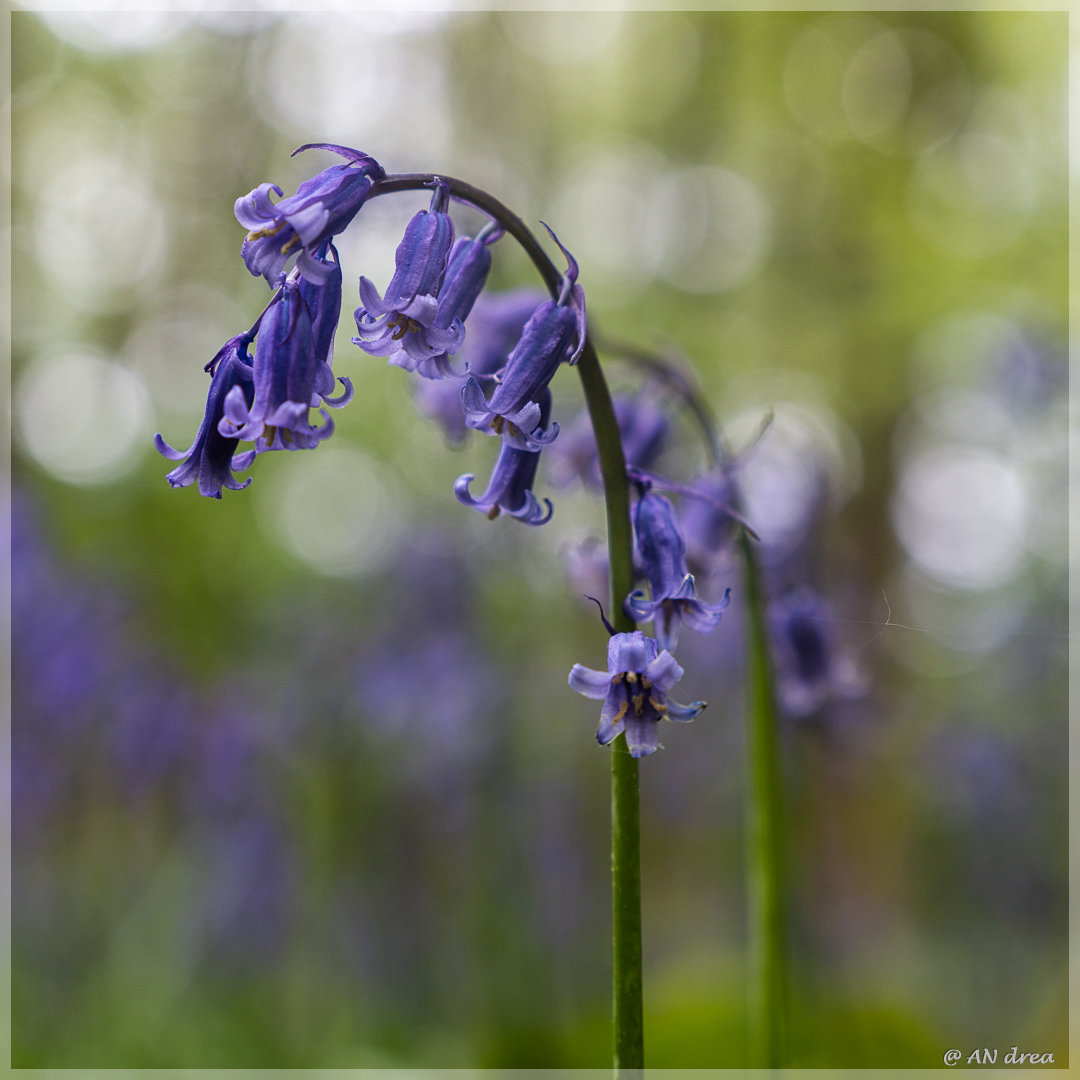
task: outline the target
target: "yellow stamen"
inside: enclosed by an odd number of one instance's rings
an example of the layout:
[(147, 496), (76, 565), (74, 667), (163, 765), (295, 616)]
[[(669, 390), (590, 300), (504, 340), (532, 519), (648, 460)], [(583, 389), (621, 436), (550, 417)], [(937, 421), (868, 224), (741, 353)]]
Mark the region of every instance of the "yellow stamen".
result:
[(616, 715), (612, 719), (611, 723), (616, 724), (622, 721), (627, 711), (628, 703), (624, 701)]
[(395, 331), (392, 336), (393, 340), (401, 340), (407, 333), (422, 329), (421, 325), (416, 321), (409, 317), (399, 313), (390, 320), (388, 325), (396, 327)]
[(643, 694), (633, 695), (632, 700), (634, 706), (635, 716), (639, 717), (643, 714), (643, 710), (645, 697)]
[(300, 246), (301, 242), (299, 234), (294, 234), (290, 239), (281, 249), (281, 254), (286, 255), (296, 248)]
[(657, 712), (662, 714), (666, 712), (668, 707), (666, 703), (657, 702), (655, 696), (651, 695), (649, 697), (649, 701), (652, 706)]
[(258, 229), (250, 231), (247, 235), (246, 239), (252, 241), (263, 238), (273, 236), (282, 231), (288, 223), (283, 219), (272, 226), (268, 225)]

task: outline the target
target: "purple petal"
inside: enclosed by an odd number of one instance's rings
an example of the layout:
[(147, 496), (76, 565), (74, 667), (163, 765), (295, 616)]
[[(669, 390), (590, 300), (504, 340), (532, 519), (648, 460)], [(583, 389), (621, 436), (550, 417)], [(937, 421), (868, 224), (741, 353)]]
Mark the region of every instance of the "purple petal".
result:
[(274, 183), (263, 183), (246, 195), (237, 199), (234, 204), (234, 213), (239, 223), (250, 230), (262, 228), (276, 217), (276, 205), (269, 197), (269, 192), (274, 191), (280, 198), (284, 191)]
[(645, 675), (661, 693), (665, 693), (682, 679), (684, 670), (671, 653), (665, 649), (656, 657), (647, 664), (643, 670)]
[(606, 697), (611, 687), (611, 675), (607, 672), (589, 668), (580, 664), (575, 664), (572, 668), (569, 675), (569, 685), (571, 689), (589, 699), (602, 700)]
[(707, 702), (700, 701), (685, 705), (669, 700), (664, 715), (667, 720), (675, 722), (688, 722), (693, 720), (707, 707)]
[(723, 599), (715, 605), (709, 605), (696, 598), (683, 604), (682, 618), (690, 628), (700, 633), (707, 633), (712, 631), (721, 621), (723, 614), (729, 603), (729, 591), (726, 591)]
[(617, 633), (608, 640), (608, 668), (610, 676), (625, 672), (640, 672), (644, 670), (650, 658), (648, 655), (645, 636), (640, 630), (629, 633)]
[(630, 716), (625, 720), (625, 730), (627, 746), (632, 757), (639, 758), (653, 754), (659, 747), (658, 724), (654, 719), (641, 719)]
[(193, 447), (185, 451), (177, 451), (164, 441), (163, 437), (159, 434), (155, 434), (154, 440), (156, 448), (160, 454), (170, 460), (181, 460), (185, 458), (190, 454)]
[(612, 741), (624, 730), (625, 716), (625, 696), (609, 685), (609, 690), (602, 708), (597, 731), (597, 740), (600, 745), (607, 745)]
[(346, 377), (338, 377), (337, 381), (342, 384), (343, 390), (341, 394), (336, 397), (332, 397), (327, 395), (321, 395), (324, 403), (330, 407), (339, 408), (347, 404), (351, 401), (354, 394), (354, 389), (350, 379)]

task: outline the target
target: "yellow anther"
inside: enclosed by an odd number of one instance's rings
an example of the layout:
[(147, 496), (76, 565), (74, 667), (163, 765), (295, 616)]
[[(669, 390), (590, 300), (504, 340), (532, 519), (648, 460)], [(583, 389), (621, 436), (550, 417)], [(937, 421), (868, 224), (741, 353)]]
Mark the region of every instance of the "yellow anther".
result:
[(300, 246), (301, 241), (299, 235), (294, 233), (294, 234), (285, 245), (283, 245), (279, 252), (283, 255), (288, 255), (291, 251)]
[(488, 520), (494, 520), (500, 515), (500, 507), (497, 505), (493, 505), (486, 514)]
[(638, 677), (637, 673), (633, 672), (625, 672), (624, 677), (628, 683), (633, 684), (637, 681)]
[(280, 232), (284, 228), (287, 223), (283, 218), (272, 226), (268, 225), (258, 229), (250, 231), (247, 235), (246, 239), (252, 241), (263, 238), (273, 236)]
[(653, 708), (659, 713), (665, 713), (668, 707), (666, 703), (659, 702), (653, 695), (649, 695), (649, 701)]
[(642, 674), (641, 679), (642, 686), (647, 689), (652, 686), (651, 680), (650, 680)]
[(628, 703), (624, 701), (616, 715), (612, 719), (612, 724), (617, 724), (623, 719), (627, 711)]
[(392, 336), (393, 340), (401, 340), (405, 335), (411, 331), (421, 329), (421, 325), (409, 317), (399, 313), (394, 318), (389, 321), (388, 325), (395, 326), (396, 328)]
[(643, 694), (633, 695), (632, 700), (636, 716), (640, 717), (643, 713), (645, 696)]

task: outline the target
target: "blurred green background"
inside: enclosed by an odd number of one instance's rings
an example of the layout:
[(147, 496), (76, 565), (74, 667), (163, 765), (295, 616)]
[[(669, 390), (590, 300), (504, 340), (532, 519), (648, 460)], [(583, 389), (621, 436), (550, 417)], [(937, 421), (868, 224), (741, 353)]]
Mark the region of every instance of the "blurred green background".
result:
[[(453, 450), (412, 405), (409, 376), (349, 344), (357, 276), (386, 285), (403, 226), (425, 199), (405, 194), (371, 202), (340, 243), (347, 290), (335, 368), (358, 386), (332, 440), (312, 453), (266, 455), (249, 490), (216, 501), (168, 488), (152, 434), (188, 447), (203, 411), (206, 360), (255, 318), (268, 294), (241, 264), (232, 201), (267, 179), (290, 191), (329, 159), (290, 151), (313, 140), (358, 146), (393, 171), (442, 171), (487, 188), (532, 224), (548, 221), (579, 260), (593, 324), (608, 336), (688, 356), (733, 446), (745, 448), (770, 408), (776, 420), (747, 458), (748, 515), (767, 545), (773, 530), (798, 548), (798, 573), (833, 604), (828, 630), (861, 689), (784, 728), (792, 921), (792, 1064), (816, 1067), (938, 1067), (945, 1048), (1020, 1047), (1066, 1060), (1067, 827), (1066, 528), (1067, 16), (1062, 13), (15, 13), (13, 17), (13, 1064), (18, 1067), (603, 1067), (609, 1062), (608, 757), (593, 741), (597, 710), (565, 687), (571, 664), (603, 665), (604, 633), (565, 570), (568, 552), (602, 522), (595, 496), (538, 482), (556, 514), (541, 530), (482, 518), (453, 499), (454, 477), (490, 470), (490, 441)], [(647, 1065), (732, 1068), (746, 1063), (738, 596), (717, 634), (685, 641), (683, 700), (708, 697), (709, 710), (642, 765)], [(686, 481), (705, 463), (691, 424), (678, 419), (665, 471)], [(498, 289), (535, 282), (524, 260), (501, 243), (492, 282)], [(568, 422), (581, 402), (572, 373), (556, 380), (556, 415)], [(612, 382), (635, 383), (616, 361)]]

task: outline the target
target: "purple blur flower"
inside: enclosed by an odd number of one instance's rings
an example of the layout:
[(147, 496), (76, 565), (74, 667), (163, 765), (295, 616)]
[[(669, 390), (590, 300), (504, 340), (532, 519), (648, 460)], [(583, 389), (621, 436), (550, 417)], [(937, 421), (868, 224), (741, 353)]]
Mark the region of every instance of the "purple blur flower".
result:
[[(529, 525), (543, 525), (550, 519), (554, 510), (549, 499), (545, 499), (546, 511), (541, 506), (531, 489), (540, 459), (540, 451), (520, 449), (508, 442), (503, 442), (486, 491), (479, 499), (472, 498), (468, 490), (474, 474), (466, 474), (458, 478), (454, 486), (455, 494), (460, 502), (486, 514), (491, 521), (503, 512)], [(546, 389), (541, 400), (542, 425), (550, 414), (551, 392)]]
[(509, 356), (490, 399), (486, 399), (478, 381), (470, 376), (460, 391), (466, 426), (490, 434), (499, 434), (518, 449), (538, 450), (552, 442), (558, 433), (558, 425), (553, 423), (549, 432), (542, 429), (540, 399), (561, 363), (575, 364), (585, 343), (586, 323), (584, 293), (576, 282), (578, 267), (572, 256), (555, 237), (568, 262), (559, 296), (540, 305), (526, 324), (519, 341)]
[(704, 633), (714, 630), (729, 602), (729, 590), (718, 604), (709, 605), (697, 598), (694, 578), (687, 568), (684, 542), (676, 523), (674, 509), (668, 498), (647, 491), (638, 501), (634, 514), (634, 529), (643, 572), (650, 585), (652, 599), (645, 602), (643, 590), (635, 590), (626, 598), (625, 611), (637, 622), (655, 620), (656, 636), (662, 648), (675, 649), (681, 624), (684, 620), (694, 630)]
[[(321, 290), (333, 288), (333, 275), (320, 287), (294, 274), (287, 278), (260, 320), (253, 364), (254, 398), (248, 400), (237, 386), (225, 398), (224, 415), (217, 428), (222, 435), (256, 442), (255, 451), (310, 449), (333, 433), (333, 423), (325, 410), (320, 410), (326, 422), (316, 429), (309, 422), (309, 410), (320, 402), (340, 406), (349, 399), (351, 388), (348, 384), (342, 398), (325, 398), (322, 393), (333, 388), (333, 378), (328, 365), (319, 354), (319, 348), (326, 345)], [(317, 341), (305, 293), (310, 297), (325, 340)], [(327, 298), (332, 309), (333, 294)]]
[(834, 616), (830, 607), (814, 589), (803, 585), (770, 602), (767, 617), (777, 669), (778, 694), (782, 706), (791, 717), (804, 718), (818, 712), (833, 698), (856, 698), (865, 690), (864, 682), (850, 655), (837, 651), (832, 632)]
[[(455, 311), (464, 305), (449, 299), (440, 316), (440, 296), (447, 273), (455, 233), (453, 223), (446, 209), (449, 203), (448, 185), (438, 181), (428, 210), (419, 211), (412, 219), (396, 252), (396, 270), (382, 298), (368, 278), (360, 277), (361, 306), (354, 311), (358, 334), (352, 341), (370, 355), (386, 356), (391, 363), (430, 378), (438, 378), (453, 371), (447, 356), (462, 346), (465, 330)], [(468, 271), (462, 279), (463, 258), (460, 254), (452, 289), (460, 302), (466, 300), (474, 284), (471, 273), (480, 266), (470, 259)], [(481, 241), (481, 252), (491, 261)]]
[(206, 367), (213, 374), (203, 421), (194, 442), (188, 451), (177, 451), (166, 443), (160, 434), (155, 436), (155, 447), (164, 457), (184, 461), (166, 477), (171, 487), (185, 487), (197, 481), (201, 495), (220, 499), (222, 488), (241, 490), (250, 483), (250, 478), (240, 483), (234, 476), (232, 471), (247, 469), (255, 455), (249, 451), (234, 457), (238, 444), (237, 436), (220, 432), (219, 426), (225, 415), (227, 399), (236, 404), (251, 404), (254, 394), (252, 361), (246, 350), (254, 335), (250, 332), (231, 338)]
[(687, 497), (682, 500), (680, 520), (689, 558), (695, 566), (704, 569), (713, 565), (730, 547), (737, 525), (746, 524), (734, 508), (738, 498), (737, 481), (731, 466), (718, 466), (711, 471), (691, 482), (682, 492)]
[(569, 675), (569, 687), (588, 698), (603, 701), (597, 735), (599, 745), (608, 745), (624, 730), (630, 754), (638, 759), (659, 749), (658, 723), (661, 718), (678, 722), (691, 721), (707, 706), (702, 700), (686, 706), (668, 700), (667, 693), (681, 678), (685, 672), (668, 650), (660, 650), (657, 640), (636, 632), (612, 634), (608, 647), (608, 671), (600, 671), (575, 663)]
[[(613, 403), (626, 463), (629, 468), (643, 471), (652, 468), (663, 449), (668, 430), (668, 417), (656, 401), (654, 388), (647, 386), (635, 395), (613, 395)], [(600, 489), (602, 482), (597, 445), (588, 411), (584, 409), (563, 432), (562, 437), (552, 449), (555, 459), (551, 465), (550, 476), (553, 486), (564, 486), (578, 476), (585, 485)]]
[(241, 253), (250, 272), (256, 276), (262, 275), (271, 286), (275, 285), (292, 254), (298, 253), (297, 266), (309, 278), (317, 280), (326, 267), (314, 254), (328, 241), (346, 228), (365, 201), (374, 182), (386, 174), (373, 158), (356, 150), (332, 144), (315, 143), (302, 145), (294, 153), (313, 148), (327, 149), (347, 159), (347, 164), (332, 166), (300, 184), (294, 195), (273, 204), (269, 192), (282, 196), (283, 190), (273, 183), (263, 183), (235, 202), (234, 211), (237, 220), (250, 230), (242, 245)]
[[(544, 298), (543, 294), (533, 288), (523, 288), (503, 293), (482, 293), (476, 301), (469, 318), (468, 336), (457, 356), (458, 361), (489, 393), (495, 384), (495, 374), (505, 366), (507, 356), (521, 335), (526, 322)], [(452, 445), (463, 444), (468, 431), (461, 401), (461, 381), (450, 376), (441, 380), (419, 379), (413, 382), (414, 402), (419, 412), (440, 425)]]

